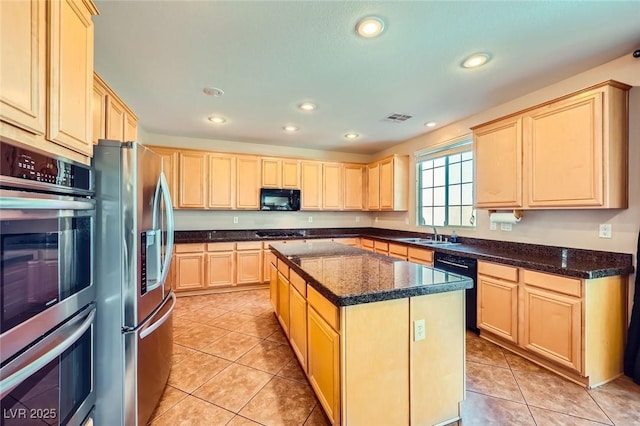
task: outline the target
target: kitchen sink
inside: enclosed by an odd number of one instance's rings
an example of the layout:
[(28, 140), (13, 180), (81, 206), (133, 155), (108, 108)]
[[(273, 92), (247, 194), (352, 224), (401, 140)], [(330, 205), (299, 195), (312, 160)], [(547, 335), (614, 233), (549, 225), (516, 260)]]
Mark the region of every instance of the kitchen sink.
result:
[(458, 245), (461, 244), (457, 242), (443, 241), (435, 240), (428, 238), (399, 238), (398, 241), (406, 242), (423, 245), (432, 246), (445, 246)]

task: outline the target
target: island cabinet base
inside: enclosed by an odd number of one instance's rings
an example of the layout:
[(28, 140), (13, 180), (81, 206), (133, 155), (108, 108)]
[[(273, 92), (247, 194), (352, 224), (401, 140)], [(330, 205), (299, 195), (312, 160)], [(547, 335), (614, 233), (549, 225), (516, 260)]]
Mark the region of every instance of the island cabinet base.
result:
[[(350, 306), (341, 309), (342, 327), (341, 345), (342, 365), (342, 419), (344, 425), (430, 425), (445, 424), (459, 419), (459, 406), (464, 397), (465, 368), (464, 361), (465, 341), (464, 310), (464, 291), (450, 292)], [(424, 340), (415, 341), (415, 323), (424, 319)]]

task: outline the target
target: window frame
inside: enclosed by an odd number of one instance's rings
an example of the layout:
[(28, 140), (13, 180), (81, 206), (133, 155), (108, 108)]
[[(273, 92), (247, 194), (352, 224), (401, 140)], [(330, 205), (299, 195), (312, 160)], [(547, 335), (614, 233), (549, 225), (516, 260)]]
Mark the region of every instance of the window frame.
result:
[[(415, 167), (416, 175), (416, 225), (422, 227), (441, 227), (467, 229), (475, 229), (477, 225), (475, 203), (475, 158), (473, 151), (473, 137), (469, 134), (415, 153), (416, 161)], [(433, 180), (430, 187), (424, 187), (423, 176), (423, 162), (444, 159), (444, 166), (433, 166), (434, 175), (437, 168), (444, 167), (444, 185), (436, 185)], [(471, 183), (471, 204), (463, 203), (462, 189), (460, 196), (460, 204), (449, 204), (451, 185), (461, 185)], [(444, 188), (444, 206), (435, 206), (433, 202), (428, 206), (423, 205), (423, 189), (429, 189)], [(427, 224), (423, 212), (424, 207), (444, 207), (444, 224)], [(462, 209), (471, 206), (471, 218), (461, 216), (459, 224), (451, 224), (450, 215), (450, 207), (458, 207)], [(460, 182), (450, 183), (451, 164), (460, 164)], [(463, 175), (462, 166), (464, 162), (471, 162), (471, 181), (463, 181)], [(461, 158), (457, 162), (451, 163), (451, 156), (460, 154)], [(462, 160), (463, 153), (471, 153), (471, 158)], [(467, 225), (468, 218), (473, 222)], [(433, 223), (434, 216), (432, 215), (431, 222)]]

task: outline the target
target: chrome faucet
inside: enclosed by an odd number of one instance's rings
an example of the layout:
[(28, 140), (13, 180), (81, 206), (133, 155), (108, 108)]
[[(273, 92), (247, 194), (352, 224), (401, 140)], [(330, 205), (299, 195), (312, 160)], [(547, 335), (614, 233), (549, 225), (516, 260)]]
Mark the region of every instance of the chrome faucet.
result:
[(437, 228), (434, 226), (432, 226), (432, 228), (434, 232), (434, 240), (437, 241), (438, 241), (438, 235)]

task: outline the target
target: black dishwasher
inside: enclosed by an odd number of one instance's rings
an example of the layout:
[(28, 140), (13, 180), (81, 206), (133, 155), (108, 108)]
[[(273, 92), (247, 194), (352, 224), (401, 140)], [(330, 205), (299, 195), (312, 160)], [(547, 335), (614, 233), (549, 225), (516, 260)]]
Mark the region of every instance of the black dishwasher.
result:
[(477, 260), (473, 258), (464, 257), (456, 255), (435, 252), (434, 257), (434, 267), (445, 271), (454, 273), (468, 277), (473, 280), (473, 287), (466, 290), (466, 323), (467, 329), (471, 330), (477, 333), (479, 330), (477, 327), (477, 289), (476, 285), (477, 269)]

